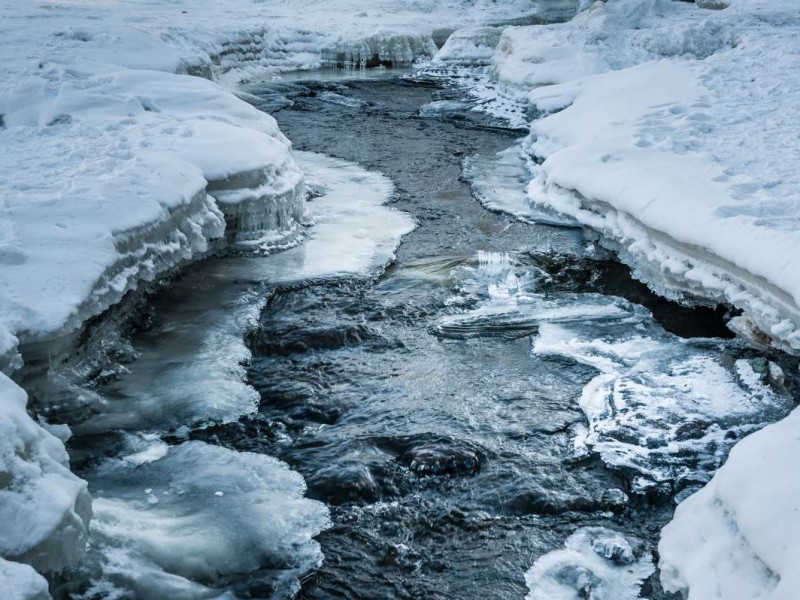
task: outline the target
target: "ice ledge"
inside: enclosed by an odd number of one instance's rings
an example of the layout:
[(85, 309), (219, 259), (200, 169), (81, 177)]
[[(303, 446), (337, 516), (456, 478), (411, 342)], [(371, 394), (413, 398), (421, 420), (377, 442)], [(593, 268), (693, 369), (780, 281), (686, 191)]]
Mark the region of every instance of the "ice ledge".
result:
[(742, 312), (729, 322), (729, 328), (758, 347), (773, 347), (795, 354), (800, 354), (800, 309), (789, 294), (761, 277), (755, 275), (699, 246), (680, 242), (661, 231), (654, 230), (624, 211), (619, 210), (604, 202), (587, 198), (576, 191), (563, 188), (547, 181), (545, 174), (541, 174), (530, 183), (528, 194), (531, 202), (554, 209), (572, 218), (597, 233), (602, 244), (616, 253), (622, 262), (631, 267), (633, 276), (646, 284), (657, 294), (685, 304), (729, 304)]

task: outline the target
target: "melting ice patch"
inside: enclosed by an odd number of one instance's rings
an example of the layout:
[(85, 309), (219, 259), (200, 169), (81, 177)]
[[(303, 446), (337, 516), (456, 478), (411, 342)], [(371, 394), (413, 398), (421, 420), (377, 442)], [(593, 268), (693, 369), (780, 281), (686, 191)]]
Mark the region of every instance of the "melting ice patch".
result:
[(309, 239), (301, 246), (272, 257), (270, 280), (280, 282), (348, 275), (367, 276), (383, 268), (391, 261), (402, 237), (415, 228), (414, 220), (407, 214), (382, 205), (391, 199), (394, 189), (390, 180), (381, 174), (368, 171), (352, 163), (318, 154), (306, 152), (296, 152), (295, 157), (311, 187), (323, 193), (308, 204), (309, 216), (315, 224), (309, 231)]
[(111, 459), (102, 464), (90, 475), (95, 495), (91, 558), (100, 573), (85, 596), (189, 599), (218, 597), (235, 581), (256, 571), (280, 597), (295, 591), (296, 577), (320, 564), (322, 556), (319, 546), (312, 538), (330, 525), (327, 510), (321, 503), (303, 498), (305, 485), (301, 476), (276, 459), (264, 455), (234, 451), (200, 442), (187, 442), (170, 448), (161, 458), (139, 463), (122, 459)]
[(520, 141), (505, 150), (489, 156), (480, 155), (468, 157), (463, 163), (463, 175), (470, 183), (473, 195), (488, 210), (507, 213), (522, 221), (531, 223), (535, 222), (563, 226), (575, 226), (578, 222), (545, 206), (532, 203), (526, 193), (532, 174), (527, 162), (530, 158), (524, 152)]
[(723, 461), (728, 451), (737, 440), (786, 414), (792, 403), (789, 395), (778, 392), (756, 373), (751, 362), (704, 349), (701, 343), (693, 344), (664, 332), (648, 319), (637, 323), (604, 323), (602, 327), (543, 323), (534, 344), (534, 355), (564, 357), (595, 368), (599, 373), (585, 386), (579, 401), (589, 425), (578, 432), (575, 443), (577, 453), (595, 452), (609, 465), (631, 475), (634, 492), (664, 485), (679, 489), (687, 485), (706, 482)]
[(638, 600), (642, 582), (655, 571), (651, 555), (636, 547), (619, 533), (602, 527), (585, 527), (578, 530), (566, 540), (565, 549), (553, 551), (539, 558), (524, 577), (530, 591), (525, 600)]

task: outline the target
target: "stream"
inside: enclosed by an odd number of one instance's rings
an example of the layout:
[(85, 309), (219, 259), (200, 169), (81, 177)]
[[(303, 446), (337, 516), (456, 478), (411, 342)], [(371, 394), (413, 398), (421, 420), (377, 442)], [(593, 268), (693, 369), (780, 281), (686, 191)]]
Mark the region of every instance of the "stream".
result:
[[(681, 307), (652, 295), (591, 236), (554, 216), (515, 212), (527, 181), (519, 132), (475, 110), (457, 88), (379, 71), (367, 78), (277, 79), (247, 86), (248, 100), (273, 114), (291, 141), (311, 184), (309, 241), (287, 251), (211, 259), (194, 267), (153, 298), (130, 336), (118, 344), (119, 368), (81, 388), (83, 413), (69, 443), (73, 467), (88, 482), (96, 504), (89, 561), (64, 576), (58, 589), (62, 597), (382, 599), (552, 598), (664, 599), (656, 571), (659, 530), (669, 521), (677, 502), (707, 481), (736, 440), (787, 414), (793, 406), (788, 359), (754, 352), (729, 334), (722, 309)], [(349, 209), (353, 198), (373, 200)]]

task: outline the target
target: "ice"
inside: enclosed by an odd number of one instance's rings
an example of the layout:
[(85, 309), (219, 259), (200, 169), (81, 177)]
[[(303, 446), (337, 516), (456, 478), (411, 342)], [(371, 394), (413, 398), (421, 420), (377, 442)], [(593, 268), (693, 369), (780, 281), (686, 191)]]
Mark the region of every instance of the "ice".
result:
[(634, 600), (640, 597), (641, 584), (655, 569), (651, 555), (633, 545), (619, 533), (602, 527), (586, 527), (579, 529), (566, 540), (564, 549), (551, 552), (539, 558), (524, 576), (529, 589), (526, 600)]
[(368, 171), (352, 163), (314, 153), (296, 152), (295, 156), (311, 186), (321, 190), (322, 194), (308, 203), (309, 217), (315, 222), (307, 240), (300, 246), (275, 256), (271, 266), (271, 280), (280, 282), (348, 275), (370, 275), (381, 269), (392, 259), (402, 236), (415, 228), (414, 220), (407, 214), (383, 205), (391, 199), (394, 189), (390, 180), (380, 174)]
[[(91, 508), (86, 482), (70, 472), (67, 454), (63, 442), (38, 425), (26, 412), (27, 398), (25, 392), (4, 375), (0, 374), (0, 521), (3, 525), (0, 540), (0, 556), (6, 559), (28, 563), (42, 573), (57, 571), (76, 563), (84, 554)], [(1, 571), (21, 577), (35, 588), (37, 580), (22, 567), (12, 567), (3, 561)]]
[(532, 176), (527, 156), (524, 152), (520, 142), (492, 156), (486, 157), (481, 155), (466, 158), (463, 168), (464, 177), (470, 182), (473, 193), (480, 203), (489, 210), (508, 213), (525, 222), (536, 222), (564, 226), (573, 226), (578, 223), (573, 219), (541, 205), (533, 205), (526, 194), (528, 184)]
[(272, 573), (269, 578), (277, 596), (284, 596), (297, 588), (296, 577), (321, 563), (322, 557), (318, 544), (311, 538), (330, 525), (327, 510), (321, 503), (303, 498), (305, 486), (301, 476), (276, 459), (264, 455), (233, 451), (199, 442), (188, 442), (170, 448), (162, 458), (138, 463), (123, 459), (105, 461), (89, 476), (93, 485), (95, 517), (92, 522), (92, 551), (88, 563), (100, 571), (87, 594), (98, 593), (107, 596), (147, 598), (195, 598), (218, 597), (237, 579), (259, 570)]
[(552, 324), (541, 325), (533, 353), (543, 356), (562, 356), (597, 369), (600, 373), (585, 386), (579, 401), (588, 422), (588, 430), (577, 433), (576, 452), (596, 452), (608, 466), (623, 470), (632, 480), (633, 490), (639, 492), (663, 486), (676, 491), (693, 483), (705, 483), (722, 463), (733, 444), (746, 435), (783, 416), (791, 409), (792, 399), (788, 393), (772, 387), (761, 377), (756, 376), (751, 364), (745, 360), (718, 354), (717, 348), (708, 350), (662, 331), (648, 320), (631, 319), (628, 323), (603, 322), (602, 328)]
[(46, 580), (28, 565), (7, 561), (0, 557), (0, 596), (7, 600), (49, 600), (50, 596)]
[(598, 295), (582, 295), (568, 294), (555, 298), (544, 295), (539, 289), (543, 274), (521, 264), (507, 253), (479, 251), (474, 262), (462, 266), (454, 272), (459, 281), (457, 293), (446, 300), (451, 310), (430, 327), (431, 332), (442, 337), (460, 339), (488, 336), (498, 336), (512, 339), (532, 335), (545, 323), (568, 323), (574, 321), (586, 322), (611, 320), (628, 322), (635, 313), (635, 308), (624, 303)]

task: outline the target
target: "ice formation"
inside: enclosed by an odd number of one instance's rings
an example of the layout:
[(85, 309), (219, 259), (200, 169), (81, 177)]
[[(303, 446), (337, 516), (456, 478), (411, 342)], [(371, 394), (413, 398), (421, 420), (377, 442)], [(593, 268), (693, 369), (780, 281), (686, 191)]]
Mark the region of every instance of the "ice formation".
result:
[(640, 597), (641, 583), (655, 571), (652, 558), (648, 553), (637, 547), (617, 532), (601, 527), (585, 527), (578, 530), (566, 540), (564, 549), (551, 552), (539, 558), (524, 577), (530, 591), (525, 600), (634, 600)]
[(61, 440), (43, 428), (29, 416), (26, 410), (27, 397), (24, 391), (6, 377), (0, 374), (0, 518), (3, 524), (0, 539), (0, 554), (5, 560), (0, 560), (0, 591), (7, 587), (11, 598), (29, 598), (41, 593), (40, 579), (32, 574), (29, 567), (18, 566), (17, 561), (27, 563), (41, 572), (59, 570), (77, 561), (84, 554), (91, 509), (91, 501), (85, 482), (70, 472), (67, 453)]
[(93, 555), (88, 558), (103, 574), (95, 578), (90, 593), (110, 595), (126, 592), (140, 598), (186, 598), (219, 597), (220, 591), (233, 576), (270, 568), (283, 572), (276, 592), (287, 594), (296, 584), (293, 577), (320, 563), (323, 557), (312, 537), (328, 526), (327, 509), (318, 502), (303, 498), (305, 487), (302, 477), (277, 460), (265, 455), (234, 451), (200, 442), (185, 442), (150, 460), (113, 459), (101, 464), (91, 476), (96, 488), (92, 525)]

